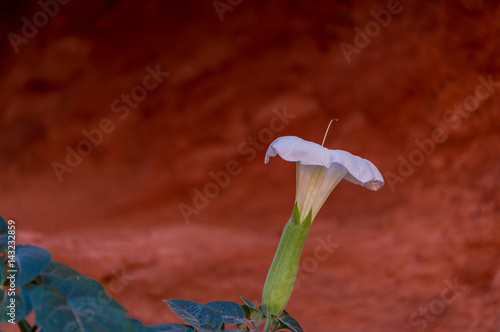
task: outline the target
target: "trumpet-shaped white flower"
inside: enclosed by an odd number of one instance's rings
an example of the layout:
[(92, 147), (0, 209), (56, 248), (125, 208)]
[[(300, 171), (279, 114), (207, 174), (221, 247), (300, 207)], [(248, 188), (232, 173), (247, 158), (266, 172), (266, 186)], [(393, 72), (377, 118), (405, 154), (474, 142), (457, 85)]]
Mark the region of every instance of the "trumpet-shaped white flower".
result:
[(375, 166), (369, 161), (341, 150), (330, 150), (318, 144), (293, 136), (287, 136), (278, 138), (270, 144), (265, 157), (265, 163), (278, 154), (285, 160), (297, 162), (297, 173), (296, 200), (292, 214), (284, 229), (264, 286), (262, 305), (267, 321), (263, 332), (268, 332), (285, 308), (290, 298), (297, 275), (300, 258), (305, 241), (314, 218), (336, 185), (344, 179), (372, 190), (378, 190), (384, 183), (383, 177)]
[(265, 163), (268, 163), (270, 157), (278, 155), (285, 160), (297, 162), (296, 189), (296, 201), (302, 222), (310, 212), (314, 218), (336, 185), (343, 179), (347, 180), (371, 190), (377, 190), (384, 185), (384, 180), (380, 172), (370, 161), (341, 150), (330, 150), (316, 143), (304, 140), (295, 136), (284, 136), (276, 139), (270, 144), (265, 157)]

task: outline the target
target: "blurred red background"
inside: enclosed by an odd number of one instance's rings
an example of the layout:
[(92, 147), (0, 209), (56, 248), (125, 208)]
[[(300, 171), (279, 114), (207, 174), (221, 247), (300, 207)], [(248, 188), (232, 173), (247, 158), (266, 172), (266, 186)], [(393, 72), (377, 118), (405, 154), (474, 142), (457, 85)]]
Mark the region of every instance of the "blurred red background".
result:
[(287, 309), (307, 331), (497, 331), (500, 314), (500, 197), (499, 193), (500, 167), (500, 62), (499, 58), (500, 4), (494, 1), (458, 1), (446, 3), (418, 1), (214, 1), (45, 1), (3, 1), (1, 5), (0, 151), (1, 185), (0, 215), (17, 221), (18, 243), (31, 243), (50, 250), (54, 258), (103, 283), (110, 295), (146, 324), (177, 321), (161, 299), (184, 298), (202, 302), (218, 299), (239, 301), (239, 295), (260, 302), (262, 287), (283, 227), (292, 209), (295, 187), (295, 166), (276, 158), (263, 165), (265, 150), (273, 138), (290, 134), (321, 143), (329, 119), (335, 119), (324, 146), (350, 151), (376, 163), (387, 183), (378, 193), (344, 182), (337, 187), (314, 222), (304, 253), (298, 284)]

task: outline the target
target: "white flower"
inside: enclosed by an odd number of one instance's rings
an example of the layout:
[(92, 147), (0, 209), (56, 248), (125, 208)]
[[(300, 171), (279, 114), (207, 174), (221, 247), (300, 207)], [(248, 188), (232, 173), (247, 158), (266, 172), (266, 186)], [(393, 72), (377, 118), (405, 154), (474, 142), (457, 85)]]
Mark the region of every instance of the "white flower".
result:
[(311, 211), (313, 220), (322, 206), (336, 185), (343, 179), (362, 186), (371, 190), (377, 190), (384, 185), (384, 180), (380, 172), (370, 161), (341, 150), (330, 150), (316, 143), (304, 140), (295, 136), (286, 136), (278, 138), (271, 143), (266, 153), (265, 160), (266, 165), (271, 157), (280, 155), (283, 160), (297, 162), (297, 172), (296, 201), (300, 214), (300, 218), (302, 222)]

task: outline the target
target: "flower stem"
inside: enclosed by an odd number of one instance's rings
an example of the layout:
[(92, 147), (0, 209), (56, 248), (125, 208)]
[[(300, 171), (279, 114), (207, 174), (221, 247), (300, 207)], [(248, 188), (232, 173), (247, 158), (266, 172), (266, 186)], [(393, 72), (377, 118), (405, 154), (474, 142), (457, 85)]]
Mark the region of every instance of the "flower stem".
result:
[(27, 321), (23, 319), (17, 323), (19, 328), (21, 332), (30, 332), (32, 331), (32, 327), (30, 325)]
[(273, 323), (275, 320), (274, 318), (268, 317), (270, 318), (266, 318), (266, 322), (263, 332), (269, 332)]

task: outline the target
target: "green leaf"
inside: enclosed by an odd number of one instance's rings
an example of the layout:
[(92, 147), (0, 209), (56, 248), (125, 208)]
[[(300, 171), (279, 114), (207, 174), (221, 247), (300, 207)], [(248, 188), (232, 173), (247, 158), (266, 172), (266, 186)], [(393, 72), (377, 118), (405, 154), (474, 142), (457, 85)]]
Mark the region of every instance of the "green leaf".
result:
[(155, 332), (190, 332), (194, 331), (194, 328), (185, 325), (173, 323), (166, 323), (162, 324), (157, 324), (146, 326), (151, 329)]
[(245, 304), (244, 304), (240, 306), (242, 307), (242, 308), (245, 313), (245, 316), (246, 318), (259, 323), (263, 321), (264, 316), (262, 311), (253, 307), (251, 307)]
[(242, 324), (248, 322), (245, 318), (245, 313), (239, 304), (235, 302), (229, 301), (213, 301), (205, 304), (221, 313), (222, 317), (224, 323), (234, 325), (238, 324)]
[(136, 319), (130, 318), (128, 318), (129, 321), (132, 327), (132, 331), (135, 332), (153, 332), (155, 331), (146, 326), (140, 321)]
[[(215, 329), (211, 328), (213, 327), (207, 324), (202, 324), (204, 325), (199, 326), (197, 329), (198, 332), (215, 332), (217, 331)], [(217, 329), (218, 332), (220, 330), (218, 329)]]
[(279, 318), (278, 321), (282, 323), (285, 327), (294, 332), (304, 332), (299, 324), (293, 317), (289, 316), (284, 316), (286, 317)]
[(51, 259), (51, 254), (47, 250), (31, 245), (16, 245), (15, 265), (14, 270), (18, 270), (15, 274), (16, 278), (16, 286), (19, 287), (28, 283), (34, 279), (49, 263)]
[(6, 257), (0, 257), (0, 285), (4, 285), (4, 283), (7, 279), (7, 275), (6, 268), (4, 262), (4, 258)]
[[(12, 319), (16, 322), (23, 320), (30, 311), (30, 307), (28, 303), (26, 303), (25, 299), (22, 295), (18, 293), (14, 294), (9, 294), (9, 292), (4, 290), (0, 289), (0, 322), (7, 322)], [(11, 299), (15, 299), (13, 303)]]
[(50, 282), (54, 278), (66, 280), (68, 279), (80, 277), (85, 277), (75, 270), (62, 263), (55, 261), (51, 261), (43, 270), (40, 274), (39, 281), (41, 283)]
[(127, 310), (114, 300), (108, 296), (107, 296), (103, 287), (98, 281), (84, 276), (67, 279), (68, 280), (53, 279), (50, 284), (58, 289), (65, 298), (69, 300), (75, 300), (81, 298), (85, 301), (88, 299), (94, 303), (99, 307), (104, 307), (107, 309), (112, 309), (126, 314)]
[(221, 327), (223, 322), (221, 314), (216, 310), (210, 307), (193, 301), (182, 299), (172, 299), (170, 300), (164, 300), (173, 312), (180, 318), (184, 320), (187, 324), (197, 328), (205, 324), (208, 325), (217, 330)]
[(87, 277), (79, 273), (75, 270), (61, 263), (52, 261), (47, 266), (42, 272), (37, 279), (40, 285), (55, 287), (65, 299), (70, 303), (79, 303), (96, 307), (98, 311), (104, 309), (123, 313), (124, 316), (128, 311), (117, 302), (108, 296), (107, 296), (103, 287), (98, 281)]
[(37, 280), (41, 285), (54, 286), (63, 294), (65, 298), (90, 297), (95, 298), (97, 303), (102, 306), (111, 307), (124, 313), (127, 313), (126, 309), (122, 307), (119, 303), (106, 295), (103, 286), (96, 280), (85, 276), (79, 273), (75, 270), (59, 262), (51, 261), (47, 266), (40, 274)]
[(0, 250), (1, 252), (5, 252), (7, 250), (8, 244), (8, 226), (5, 220), (0, 216)]
[[(31, 300), (30, 299), (30, 295), (32, 291), (32, 288), (29, 288), (25, 286), (24, 286), (22, 287), (21, 288), (21, 292), (18, 293), (24, 303), (25, 307), (24, 306), (25, 311), (25, 315), (21, 318), (19, 319), (24, 319), (27, 314), (32, 310)], [(16, 311), (16, 315), (17, 317), (17, 313)]]
[(253, 303), (249, 300), (243, 297), (240, 297), (247, 306), (254, 308), (256, 307), (256, 303)]
[(30, 296), (31, 301), (36, 317), (36, 325), (37, 325), (48, 331), (69, 331), (92, 332), (96, 331), (103, 332), (113, 332), (117, 331), (132, 332), (132, 327), (131, 323), (122, 311), (109, 306), (105, 306), (98, 304), (95, 297), (79, 296), (66, 298), (55, 286), (42, 285), (34, 288)]

